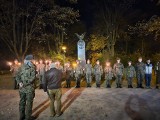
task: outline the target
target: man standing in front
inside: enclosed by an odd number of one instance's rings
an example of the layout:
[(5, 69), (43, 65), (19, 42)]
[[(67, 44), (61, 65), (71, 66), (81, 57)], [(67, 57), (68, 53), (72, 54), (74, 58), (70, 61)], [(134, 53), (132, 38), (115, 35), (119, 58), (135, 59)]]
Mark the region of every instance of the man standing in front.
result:
[[(48, 70), (45, 74), (43, 81), (43, 86), (44, 92), (47, 92), (49, 96), (50, 102), (50, 115), (51, 113), (50, 117), (54, 117), (56, 115), (58, 117), (62, 114), (61, 111), (61, 98), (62, 94), (61, 89), (62, 71), (56, 68), (56, 67), (55, 63), (51, 63), (50, 66), (50, 70)], [(57, 108), (55, 112), (55, 108), (54, 103), (56, 99), (57, 103)]]
[(144, 81), (145, 71), (145, 65), (142, 61), (142, 57), (139, 57), (138, 62), (135, 67), (137, 79), (137, 88), (144, 88), (142, 85), (143, 79)]
[(16, 80), (19, 85), (20, 102), (19, 104), (20, 120), (31, 120), (35, 119), (31, 116), (32, 114), (32, 109), (33, 101), (35, 94), (34, 81), (36, 76), (35, 73), (35, 67), (32, 62), (33, 58), (33, 55), (27, 55), (25, 58), (24, 63), (20, 68), (17, 74), (16, 79)]
[(116, 78), (117, 89), (118, 88), (122, 88), (121, 84), (122, 80), (122, 78), (124, 70), (124, 65), (120, 62), (120, 58), (117, 58), (117, 62), (114, 64), (113, 68), (114, 74)]

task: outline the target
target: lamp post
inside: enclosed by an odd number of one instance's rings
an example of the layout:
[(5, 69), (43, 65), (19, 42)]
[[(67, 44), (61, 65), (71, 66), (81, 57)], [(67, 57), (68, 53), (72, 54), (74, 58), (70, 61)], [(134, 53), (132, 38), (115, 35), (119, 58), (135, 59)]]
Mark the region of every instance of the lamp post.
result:
[(64, 52), (63, 57), (63, 61), (65, 65), (65, 58), (66, 48), (67, 50), (66, 46), (62, 46), (63, 54)]

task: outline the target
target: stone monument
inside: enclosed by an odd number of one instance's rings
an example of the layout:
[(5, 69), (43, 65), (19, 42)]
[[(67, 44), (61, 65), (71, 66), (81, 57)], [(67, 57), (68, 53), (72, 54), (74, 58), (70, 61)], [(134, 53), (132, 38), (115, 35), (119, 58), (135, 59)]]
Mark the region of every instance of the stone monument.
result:
[(84, 33), (81, 35), (80, 35), (76, 33), (75, 32), (76, 36), (80, 39), (79, 40), (77, 43), (78, 55), (78, 60), (80, 60), (80, 64), (84, 67), (86, 63), (85, 49), (85, 43), (83, 39), (84, 39), (85, 33)]

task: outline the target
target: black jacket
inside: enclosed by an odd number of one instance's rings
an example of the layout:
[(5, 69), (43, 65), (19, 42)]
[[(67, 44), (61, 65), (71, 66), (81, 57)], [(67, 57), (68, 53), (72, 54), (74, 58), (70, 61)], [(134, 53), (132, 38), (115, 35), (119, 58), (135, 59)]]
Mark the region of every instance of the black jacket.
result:
[(43, 87), (44, 91), (47, 91), (47, 89), (56, 89), (61, 88), (62, 73), (61, 71), (55, 68), (52, 68), (46, 72), (44, 76), (43, 83)]

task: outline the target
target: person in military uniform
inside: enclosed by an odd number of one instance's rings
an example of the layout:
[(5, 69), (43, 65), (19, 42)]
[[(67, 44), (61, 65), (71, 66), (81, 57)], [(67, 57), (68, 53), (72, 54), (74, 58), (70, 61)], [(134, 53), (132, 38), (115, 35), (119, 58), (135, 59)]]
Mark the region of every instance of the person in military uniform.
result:
[(86, 66), (85, 64), (84, 72), (86, 76), (87, 87), (91, 87), (92, 75), (92, 70), (93, 72), (92, 68), (92, 64), (91, 66), (90, 61), (88, 58), (87, 62)]
[(80, 88), (80, 84), (82, 75), (83, 73), (83, 69), (81, 65), (80, 64), (79, 60), (75, 61), (77, 62), (77, 64), (74, 70), (74, 74), (76, 81), (76, 88)]
[(42, 60), (40, 60), (38, 65), (37, 66), (37, 70), (39, 79), (39, 83), (40, 83), (39, 89), (42, 89), (43, 85), (42, 84), (42, 80), (44, 76), (45, 70), (45, 63), (44, 65)]
[(33, 101), (35, 94), (34, 82), (36, 74), (35, 76), (35, 67), (32, 62), (33, 56), (34, 55), (27, 55), (25, 58), (24, 63), (20, 68), (16, 76), (16, 80), (19, 85), (19, 93), (20, 97), (19, 108), (20, 116), (20, 120), (31, 120), (35, 118), (31, 116), (32, 114), (32, 109)]
[(71, 86), (71, 81), (73, 74), (73, 70), (70, 64), (71, 63), (66, 63), (66, 65), (64, 69), (64, 70), (66, 74), (66, 88), (70, 88)]
[(146, 64), (145, 67), (145, 78), (146, 84), (146, 88), (151, 88), (152, 72), (152, 69), (153, 67), (151, 63), (150, 59), (148, 59)]
[(138, 60), (138, 62), (135, 67), (137, 79), (137, 88), (144, 88), (142, 84), (143, 80), (144, 80), (145, 72), (145, 65), (142, 61), (142, 57), (139, 57)]
[(160, 61), (158, 62), (157, 63), (155, 67), (156, 80), (156, 89), (159, 89), (160, 79)]
[(116, 88), (122, 88), (121, 84), (124, 70), (124, 65), (121, 63), (120, 58), (117, 58), (117, 62), (114, 64), (113, 68), (114, 74), (116, 78), (116, 82), (117, 86)]
[(106, 62), (106, 64), (104, 70), (105, 77), (106, 83), (106, 88), (111, 88), (111, 83), (110, 83), (112, 79), (113, 75), (113, 71), (111, 66), (110, 63), (111, 62)]
[(11, 67), (10, 70), (12, 74), (14, 83), (14, 89), (18, 89), (18, 85), (16, 81), (16, 75), (20, 66), (18, 63), (18, 61), (19, 60), (15, 59), (14, 63)]
[(103, 73), (103, 69), (101, 65), (100, 66), (100, 61), (98, 60), (96, 60), (96, 65), (94, 67), (94, 73), (96, 81), (96, 87), (99, 88), (100, 88), (101, 81), (101, 77)]
[(136, 72), (134, 67), (132, 66), (132, 62), (130, 61), (128, 61), (128, 67), (126, 69), (126, 78), (128, 82), (128, 88), (133, 88), (132, 84), (133, 78), (136, 76)]

